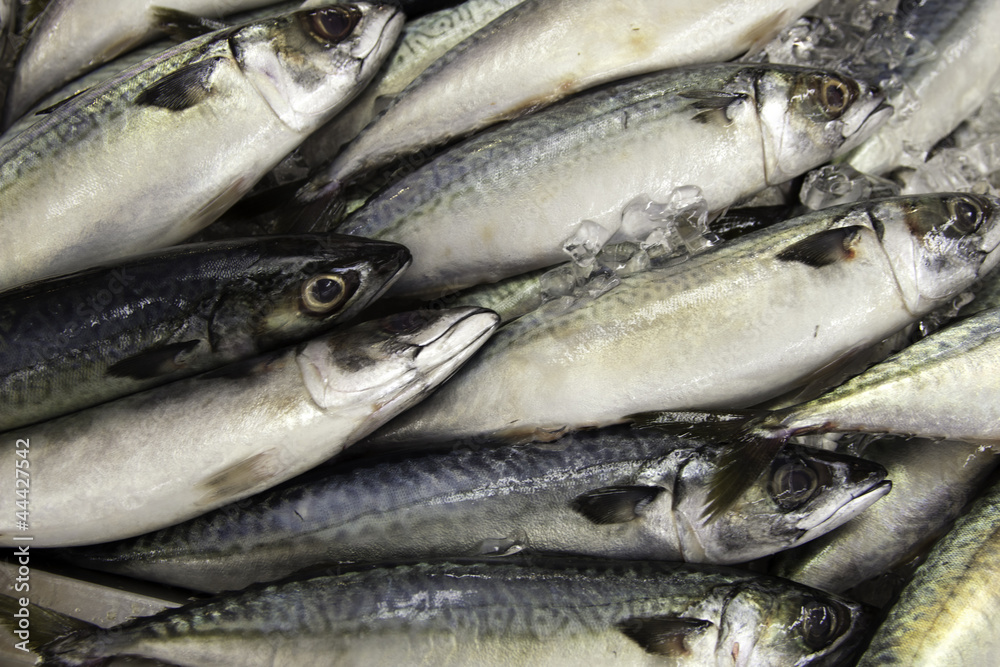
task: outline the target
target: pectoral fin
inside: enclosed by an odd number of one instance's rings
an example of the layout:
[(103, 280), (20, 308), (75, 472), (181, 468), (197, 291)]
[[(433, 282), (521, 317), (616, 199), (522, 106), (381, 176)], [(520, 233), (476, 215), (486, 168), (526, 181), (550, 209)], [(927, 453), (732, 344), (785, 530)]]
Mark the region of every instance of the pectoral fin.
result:
[(848, 226), (820, 232), (795, 243), (781, 251), (777, 256), (778, 260), (799, 262), (811, 267), (818, 268), (854, 258), (852, 246), (862, 227), (857, 226)]
[(599, 525), (629, 522), (641, 516), (645, 507), (664, 491), (662, 487), (650, 486), (613, 486), (592, 490), (580, 495), (572, 501), (572, 508), (592, 522)]
[(642, 647), (647, 653), (671, 657), (690, 656), (688, 640), (700, 635), (714, 625), (706, 620), (671, 617), (631, 618), (619, 624), (619, 630)]
[(117, 362), (108, 368), (107, 372), (110, 376), (140, 380), (147, 380), (171, 374), (183, 369), (188, 365), (185, 355), (193, 351), (202, 342), (199, 340), (188, 340), (140, 353)]
[(692, 90), (680, 94), (681, 97), (695, 100), (689, 107), (695, 111), (693, 119), (704, 124), (716, 123), (726, 126), (734, 120), (736, 108), (749, 98), (746, 94), (711, 90)]
[(174, 111), (179, 111), (192, 107), (205, 100), (211, 92), (210, 77), (223, 58), (209, 58), (183, 67), (157, 80), (137, 96), (135, 100), (137, 104), (160, 107)]

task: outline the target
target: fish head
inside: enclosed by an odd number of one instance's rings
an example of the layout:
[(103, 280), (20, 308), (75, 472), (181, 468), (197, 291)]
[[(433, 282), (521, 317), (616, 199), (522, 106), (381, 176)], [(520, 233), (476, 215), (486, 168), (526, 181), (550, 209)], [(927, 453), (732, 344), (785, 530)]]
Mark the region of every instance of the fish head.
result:
[(271, 236), (261, 241), (264, 248), (257, 263), (252, 307), (255, 344), (258, 349), (268, 349), (306, 339), (327, 329), (334, 324), (350, 320), (385, 292), (410, 263), (410, 252), (399, 244), (339, 235)]
[(885, 479), (888, 472), (879, 464), (854, 457), (787, 444), (773, 461), (769, 470), (744, 492), (728, 511), (713, 519), (703, 516), (708, 497), (710, 472), (695, 473), (691, 481), (685, 481), (677, 508), (682, 546), (686, 560), (722, 563), (744, 562), (796, 546), (824, 534), (848, 521), (889, 492), (892, 484)]
[(795, 177), (858, 145), (892, 114), (892, 108), (885, 104), (884, 96), (878, 88), (843, 74), (828, 70), (787, 66), (765, 66), (757, 71), (754, 85), (756, 102), (761, 126), (766, 178), (769, 184), (776, 185)]
[(394, 46), (402, 29), (404, 16), (395, 5), (379, 2), (358, 2), (295, 12), (269, 20), (256, 22), (235, 30), (228, 42), (244, 74), (284, 124), (298, 132), (307, 133), (317, 128), (351, 100), (375, 74)]
[(915, 315), (923, 314), (952, 299), (997, 265), (1000, 258), (997, 248), (1000, 243), (1000, 200), (991, 196), (966, 193), (946, 193), (889, 198), (873, 203), (868, 216), (875, 231), (879, 236), (906, 306)]
[(791, 666), (851, 664), (847, 660), (859, 650), (875, 626), (875, 613), (864, 605), (833, 595), (781, 580), (762, 578), (755, 582), (743, 584), (727, 603), (723, 612), (720, 642), (732, 656), (735, 665), (776, 665)]
[(305, 386), (319, 409), (346, 417), (349, 411), (356, 410), (358, 427), (351, 434), (355, 440), (366, 435), (392, 417), (420, 401), (449, 377), (488, 339), (498, 325), (500, 317), (492, 311), (474, 307), (406, 312), (364, 323), (309, 342), (301, 346), (297, 358)]

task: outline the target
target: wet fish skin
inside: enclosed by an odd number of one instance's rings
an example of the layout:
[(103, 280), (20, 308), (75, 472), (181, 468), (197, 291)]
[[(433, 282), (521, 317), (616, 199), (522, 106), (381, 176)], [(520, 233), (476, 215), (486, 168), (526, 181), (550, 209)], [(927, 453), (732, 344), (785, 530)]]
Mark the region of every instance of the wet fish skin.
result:
[(305, 200), (340, 190), (345, 183), (400, 156), (438, 145), (600, 84), (658, 70), (706, 62), (722, 62), (737, 56), (786, 25), (814, 4), (814, 0), (777, 3), (762, 1), (733, 3), (725, 0), (701, 3), (695, 11), (687, 3), (661, 0), (629, 0), (611, 5), (600, 0), (528, 0), (513, 8), (448, 52), (412, 82), (370, 126), (303, 190)]
[[(152, 39), (158, 32), (158, 23), (154, 9), (160, 4), (155, 0), (128, 0), (111, 4), (104, 0), (52, 0), (45, 8), (19, 60), (4, 116), (3, 127), (7, 127), (42, 96), (97, 66), (113, 59)], [(207, 16), (217, 16), (269, 4), (275, 0), (170, 0), (166, 3), (170, 8)]]
[[(852, 654), (873, 620), (869, 611), (856, 603), (777, 580), (734, 570), (655, 563), (607, 563), (587, 560), (555, 561), (537, 559), (524, 564), (504, 562), (463, 564), (441, 563), (403, 565), (301, 579), (227, 595), (106, 630), (70, 635), (41, 649), (45, 658), (55, 665), (79, 665), (101, 657), (125, 653), (153, 657), (183, 666), (236, 662), (243, 665), (317, 665), (414, 664), (425, 661), (443, 665), (570, 665), (586, 659), (588, 664), (629, 665), (678, 664), (788, 665), (831, 664)], [(673, 640), (656, 640), (658, 630)]]
[[(259, 581), (271, 581), (305, 568), (337, 562), (381, 562), (447, 557), (504, 555), (526, 549), (534, 552), (567, 553), (602, 557), (716, 563), (745, 562), (802, 543), (848, 520), (890, 491), (883, 469), (866, 461), (789, 446), (767, 476), (761, 478), (724, 518), (710, 523), (701, 519), (715, 460), (721, 451), (721, 445), (619, 429), (591, 434), (570, 435), (551, 446), (504, 447), (478, 451), (455, 451), (337, 473), (336, 467), (321, 478), (242, 501), (165, 530), (113, 544), (66, 550), (61, 556), (73, 564), (197, 590), (235, 590)], [(809, 491), (789, 487), (805, 480)]]
[(498, 16), (524, 0), (467, 0), (454, 7), (439, 10), (407, 22), (395, 49), (373, 81), (354, 101), (331, 121), (311, 135), (302, 145), (301, 152), (306, 163), (314, 169), (329, 161), (367, 125), (376, 114), (432, 63), (454, 46)]
[(884, 573), (906, 561), (924, 545), (944, 533), (998, 462), (997, 454), (989, 449), (965, 443), (915, 439), (901, 442), (896, 439), (885, 439), (866, 447), (864, 457), (884, 464), (893, 483), (892, 494), (840, 528), (796, 549), (780, 554), (769, 570), (777, 576), (834, 593), (840, 593)]
[[(183, 38), (163, 39), (132, 50), (97, 68), (81, 76), (70, 81), (50, 94), (46, 95), (19, 118), (11, 122), (0, 137), (0, 143), (45, 118), (47, 109), (55, 107), (61, 102), (116, 76), (150, 57), (176, 46), (180, 40), (192, 38), (197, 35), (183, 36)], [(287, 0), (264, 8), (226, 16), (226, 24), (233, 26), (255, 20), (285, 14), (299, 8), (302, 4), (300, 0)], [(201, 19), (218, 25), (214, 28), (204, 27), (200, 34), (206, 34), (224, 26), (223, 21), (211, 19)]]
[(964, 0), (953, 2), (922, 2), (918, 0), (903, 0), (898, 9), (898, 30), (907, 32), (933, 45), (936, 52), (933, 57), (910, 64), (914, 57), (902, 54), (901, 78), (909, 89), (892, 98), (894, 104), (902, 104), (907, 97), (917, 102), (908, 112), (893, 119), (849, 155), (845, 159), (860, 172), (881, 174), (900, 166), (907, 160), (906, 152), (915, 152), (920, 157), (946, 136), (987, 99), (1000, 83), (1000, 47), (994, 37), (1000, 27), (1000, 5), (990, 0)]
[[(543, 268), (496, 282), (476, 286), (441, 298), (430, 303), (449, 306), (464, 305), (484, 307), (500, 314), (502, 324), (512, 321), (537, 309), (544, 303), (558, 296), (561, 291), (551, 289), (544, 278), (551, 268)], [(725, 213), (708, 224), (708, 235), (713, 239), (713, 244), (737, 238), (745, 234), (793, 217), (790, 206), (775, 206), (734, 209)], [(672, 260), (684, 252), (679, 249), (673, 252), (660, 254), (654, 258), (646, 255), (653, 267)], [(629, 259), (624, 268), (607, 262), (616, 275), (633, 272)], [(639, 244), (627, 243), (619, 246), (625, 252), (635, 254), (633, 249), (638, 250)], [(603, 254), (610, 249), (606, 245), (597, 256), (599, 266), (604, 264)], [(569, 266), (568, 262), (560, 266)]]
[[(365, 3), (294, 13), (216, 32), (190, 41), (155, 57), (53, 110), (46, 119), (0, 145), (0, 287), (10, 287), (48, 275), (66, 273), (139, 252), (175, 244), (218, 216), (311, 131), (342, 106), (375, 71), (399, 32), (403, 17), (389, 5)], [(343, 39), (323, 41), (312, 36), (338, 27), (351, 27)], [(164, 165), (169, 165), (170, 178), (164, 178)]]
[(409, 262), (409, 253), (401, 246), (349, 237), (309, 235), (262, 238), (181, 246), (64, 277), (39, 281), (0, 293), (0, 432), (51, 418), (198, 373), (319, 335), (338, 323), (348, 321), (378, 297)]
[[(524, 440), (549, 439), (565, 430), (620, 422), (632, 414), (654, 410), (731, 409), (751, 406), (793, 389), (852, 352), (872, 345), (950, 299), (1000, 262), (1000, 208), (996, 199), (968, 194), (942, 194), (882, 199), (814, 212), (727, 243), (675, 265), (625, 277), (619, 285), (598, 298), (547, 317), (545, 307), (506, 326), (462, 373), (419, 407), (394, 420), (371, 438), (375, 443), (422, 442), (487, 435)], [(734, 458), (737, 473), (746, 462)]]
[(446, 152), (382, 192), (337, 227), (339, 232), (400, 242), (412, 251), (415, 263), (390, 292), (397, 296), (434, 296), (566, 261), (563, 245), (581, 229), (583, 221), (592, 221), (612, 235), (621, 231), (623, 210), (639, 196), (665, 202), (675, 187), (697, 184), (712, 211), (722, 209), (769, 185), (782, 182), (826, 160), (864, 138), (889, 112), (877, 91), (833, 72), (795, 67), (728, 64), (682, 68), (635, 79), (593, 91), (482, 134)]
[(1000, 439), (1000, 409), (992, 397), (1000, 395), (1000, 383), (992, 369), (1000, 369), (1000, 309), (994, 308), (979, 313), (934, 333), (815, 400), (777, 412), (762, 421), (757, 428), (776, 438), (821, 431), (888, 433), (960, 440), (968, 442), (990, 442)]
[(993, 486), (934, 547), (891, 609), (858, 663), (859, 667), (878, 665), (904, 665), (911, 666), (991, 664), (999, 648), (996, 631), (998, 619), (995, 581), (1000, 574), (1000, 551), (997, 547), (1000, 512), (1000, 487)]
[[(32, 475), (30, 523), (33, 546), (65, 546), (121, 539), (171, 525), (265, 489), (306, 470), (352, 444), (399, 411), (407, 409), (452, 374), (492, 333), (498, 318), (488, 310), (466, 308), (434, 312), (416, 311), (356, 325), (287, 349), (231, 365), (20, 430), (5, 433), (0, 444), (0, 460), (14, 467), (18, 442), (29, 442), (31, 469), (46, 472)], [(0, 507), (11, 518), (0, 520), (0, 543), (13, 545), (15, 511), (13, 494)], [(89, 508), (82, 517), (78, 508)]]

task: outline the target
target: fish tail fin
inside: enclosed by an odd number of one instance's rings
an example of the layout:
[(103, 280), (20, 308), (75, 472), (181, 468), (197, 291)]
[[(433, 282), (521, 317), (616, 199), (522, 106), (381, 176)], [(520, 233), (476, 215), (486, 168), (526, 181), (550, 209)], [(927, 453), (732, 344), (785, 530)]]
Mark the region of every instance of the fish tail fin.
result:
[(755, 422), (748, 422), (724, 451), (717, 464), (717, 470), (710, 481), (706, 506), (702, 516), (708, 521), (713, 521), (727, 511), (753, 484), (767, 468), (770, 463), (789, 439), (786, 432), (772, 432), (754, 427)]
[(15, 647), (41, 657), (43, 666), (72, 665), (93, 667), (107, 663), (107, 658), (63, 659), (59, 657), (60, 647), (65, 641), (76, 643), (79, 639), (93, 634), (99, 627), (85, 621), (30, 603), (26, 599), (0, 595), (0, 627), (4, 627), (16, 638)]
[(633, 428), (654, 429), (674, 435), (726, 439), (735, 435), (745, 424), (766, 414), (766, 411), (744, 410), (737, 410), (726, 412), (702, 411), (662, 411), (638, 413), (628, 416)]
[(288, 216), (289, 229), (297, 233), (322, 232), (334, 231), (345, 216), (347, 203), (340, 188), (336, 187), (325, 188), (318, 192), (311, 192), (311, 184), (308, 183), (295, 194), (294, 211)]

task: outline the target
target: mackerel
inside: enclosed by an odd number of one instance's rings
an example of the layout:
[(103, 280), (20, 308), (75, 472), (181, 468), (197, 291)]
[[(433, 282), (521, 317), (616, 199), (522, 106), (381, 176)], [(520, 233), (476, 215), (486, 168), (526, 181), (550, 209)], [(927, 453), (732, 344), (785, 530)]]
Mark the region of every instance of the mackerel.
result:
[[(51, 0), (41, 14), (19, 59), (5, 113), (5, 128), (45, 94), (152, 39), (159, 33), (159, 21), (155, 10), (161, 3), (156, 0), (126, 0), (115, 2), (104, 0)], [(272, 0), (164, 0), (169, 8), (204, 15), (221, 15), (274, 3)]]
[(957, 442), (943, 442), (923, 439), (899, 442), (894, 439), (886, 439), (865, 448), (864, 457), (885, 465), (893, 481), (892, 494), (847, 524), (799, 548), (783, 553), (772, 563), (771, 572), (779, 576), (829, 592), (840, 593), (902, 565), (947, 530), (999, 460), (996, 453), (980, 446)]
[(1000, 487), (995, 486), (960, 519), (954, 527), (932, 550), (891, 609), (859, 662), (859, 667), (879, 665), (905, 665), (909, 667), (929, 667), (941, 665), (987, 665), (994, 661), (1000, 646), (996, 630), (1000, 615), (995, 583), (1000, 575)]
[(816, 374), (878, 342), (952, 298), (1000, 261), (1000, 203), (994, 198), (969, 194), (945, 194), (883, 199), (825, 209), (769, 227), (667, 267), (624, 277), (615, 288), (574, 308), (541, 309), (506, 326), (462, 373), (425, 403), (387, 425), (372, 438), (381, 442), (420, 442), (488, 435), (518, 439), (550, 438), (570, 429), (621, 422), (634, 413), (658, 410), (741, 408), (757, 404), (808, 382)]
[(435, 312), (419, 311), (365, 323), (277, 352), (142, 392), (22, 430), (6, 432), (0, 439), (0, 463), (14, 469), (20, 460), (30, 465), (30, 519), (18, 518), (14, 492), (0, 500), (0, 543), (12, 546), (20, 533), (14, 521), (25, 520), (35, 547), (94, 543), (132, 536), (171, 525), (271, 487), (324, 461), (422, 398), (440, 384), (484, 342), (496, 325), (496, 314), (481, 309), (467, 308)]
[(424, 70), (456, 45), (523, 0), (466, 0), (455, 7), (439, 10), (406, 23), (396, 47), (372, 82), (347, 108), (309, 138), (300, 148), (307, 166), (314, 168), (327, 162), (339, 153), (343, 146), (355, 138), (363, 128)]
[(968, 442), (992, 442), (1000, 439), (1000, 360), (1000, 307), (981, 312), (921, 340), (837, 388), (810, 402), (772, 413), (752, 427), (762, 434), (782, 439), (798, 435), (823, 431), (885, 433), (960, 440)]
[(403, 243), (413, 252), (414, 265), (392, 289), (394, 295), (437, 295), (565, 261), (566, 242), (593, 229), (602, 241), (639, 232), (623, 227), (623, 210), (636, 199), (667, 201), (674, 188), (697, 185), (712, 212), (722, 209), (771, 184), (784, 182), (859, 142), (890, 114), (877, 90), (831, 71), (783, 66), (725, 64), (684, 68), (642, 77), (594, 91), (484, 133), (448, 151), (379, 194), (346, 220), (336, 231)]
[(746, 492), (728, 515), (711, 524), (701, 518), (720, 445), (646, 433), (616, 430), (568, 436), (553, 446), (525, 446), (442, 453), (340, 473), (335, 468), (322, 477), (249, 499), (165, 530), (121, 542), (66, 551), (62, 556), (77, 565), (199, 590), (237, 589), (258, 581), (270, 581), (307, 567), (343, 561), (362, 562), (509, 554), (524, 550), (619, 558), (718, 563), (741, 563), (808, 541), (846, 522), (890, 491), (883, 469), (866, 461), (789, 446), (767, 476)]
[(1000, 86), (1000, 43), (995, 37), (1000, 29), (1000, 5), (992, 0), (961, 0), (945, 2), (921, 0), (902, 0), (898, 7), (895, 31), (934, 46), (934, 52), (928, 57), (915, 45), (910, 52), (898, 54), (903, 63), (898, 74), (904, 85), (900, 93), (892, 97), (892, 103), (908, 110), (890, 121), (846, 158), (851, 165), (862, 172), (880, 174), (901, 166), (914, 166), (921, 163), (929, 150), (978, 108)]
[(790, 2), (715, 0), (699, 3), (696, 10), (683, 0), (626, 0), (610, 4), (603, 0), (526, 0), (452, 49), (411, 83), (328, 168), (319, 173), (302, 193), (306, 200), (336, 192), (359, 175), (390, 162), (395, 157), (439, 145), (594, 86), (630, 76), (686, 65), (729, 60), (771, 37), (813, 5), (816, 0), (794, 0)]
[(331, 235), (327, 236), (273, 237), (181, 246), (60, 278), (39, 281), (0, 293), (0, 432), (78, 410), (314, 337), (336, 325), (350, 320), (381, 294), (409, 262), (409, 253), (399, 245)]
[(401, 665), (430, 664), (446, 666), (591, 665), (788, 665), (839, 664), (850, 659), (872, 624), (872, 613), (856, 603), (776, 579), (737, 570), (654, 563), (537, 560), (529, 563), (431, 563), (328, 573), (225, 595), (104, 630), (75, 632), (41, 648), (46, 664), (79, 666), (119, 654), (156, 658), (174, 665), (310, 666), (315, 665)]
[(357, 93), (378, 68), (401, 29), (402, 15), (388, 5), (364, 3), (293, 13), (214, 32), (159, 54), (54, 109), (48, 117), (0, 146), (0, 289), (45, 276), (70, 272), (105, 261), (174, 244), (210, 222), (248, 190), (256, 180)]

